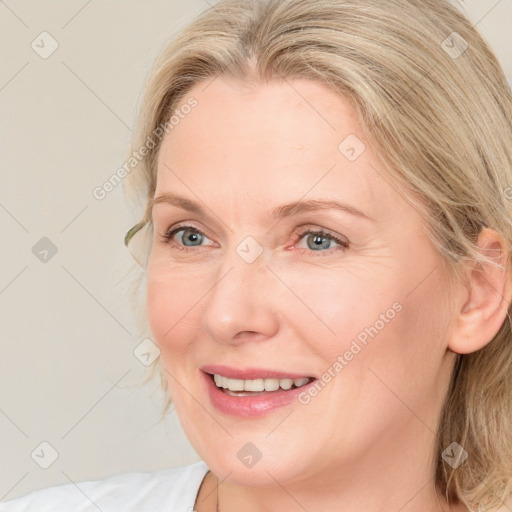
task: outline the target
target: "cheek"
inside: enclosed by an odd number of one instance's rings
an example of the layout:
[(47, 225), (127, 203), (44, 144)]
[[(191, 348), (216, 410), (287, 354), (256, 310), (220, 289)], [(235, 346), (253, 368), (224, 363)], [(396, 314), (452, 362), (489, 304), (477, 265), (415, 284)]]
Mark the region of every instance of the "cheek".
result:
[[(324, 277), (319, 272), (314, 281), (297, 280), (294, 290), (299, 297), (307, 299), (306, 303), (310, 311), (296, 304), (295, 312), (290, 314), (296, 329), (319, 357), (331, 375), (344, 375), (341, 379), (331, 379), (335, 389), (341, 388), (357, 397), (363, 390), (376, 397), (375, 391), (389, 393), (377, 376), (381, 376), (389, 385), (402, 389), (405, 381), (416, 382), (418, 389), (431, 381), (436, 372), (442, 352), (442, 335), (446, 325), (446, 319), (442, 314), (444, 299), (442, 277), (434, 273), (411, 293), (413, 286), (417, 284), (402, 265), (400, 271), (388, 269), (384, 272), (369, 272), (369, 268), (348, 272), (332, 272)], [(419, 275), (419, 270), (415, 268), (415, 275)]]
[(403, 289), (391, 292), (377, 305), (362, 307), (365, 311), (364, 318), (358, 317), (359, 326), (355, 326), (351, 336), (343, 339), (341, 343), (346, 350), (343, 354), (347, 362), (340, 374), (344, 375), (337, 384), (344, 393), (358, 397), (372, 409), (386, 415), (392, 410), (406, 418), (412, 413), (403, 404), (413, 406), (418, 414), (422, 407), (435, 396), (439, 385), (439, 374), (446, 348), (443, 344), (448, 319), (444, 311), (444, 297), (442, 281), (438, 276), (431, 276), (431, 280), (424, 283), (412, 293)]
[[(383, 275), (379, 275), (380, 281), (369, 273), (368, 268), (350, 270), (344, 269), (317, 269), (301, 276), (284, 275), (287, 283), (293, 290), (295, 297), (290, 294), (281, 309), (287, 314), (297, 333), (320, 353), (325, 361), (333, 362), (338, 355), (349, 349), (352, 340), (358, 337), (363, 343), (369, 336), (368, 331), (376, 322), (379, 332), (397, 316), (397, 309), (402, 309), (396, 304), (398, 295), (391, 282), (383, 282)], [(386, 324), (381, 320), (381, 315), (385, 315)], [(309, 278), (304, 276), (309, 274)]]
[(155, 341), (164, 355), (168, 352), (180, 352), (187, 349), (193, 330), (197, 328), (198, 322), (197, 318), (201, 294), (193, 284), (185, 282), (181, 279), (170, 276), (156, 278), (148, 272), (147, 281), (147, 311), (149, 325)]
[[(181, 279), (169, 275), (164, 278), (155, 276), (148, 272), (147, 279), (147, 308), (148, 322), (154, 341), (160, 349), (160, 354), (168, 383), (169, 393), (176, 409), (181, 417), (181, 411), (188, 406), (188, 395), (183, 393), (182, 385), (189, 379), (193, 373), (190, 367), (191, 357), (193, 350), (193, 340), (196, 336), (199, 323), (199, 304), (194, 308), (201, 295)], [(182, 415), (187, 418), (189, 413)]]

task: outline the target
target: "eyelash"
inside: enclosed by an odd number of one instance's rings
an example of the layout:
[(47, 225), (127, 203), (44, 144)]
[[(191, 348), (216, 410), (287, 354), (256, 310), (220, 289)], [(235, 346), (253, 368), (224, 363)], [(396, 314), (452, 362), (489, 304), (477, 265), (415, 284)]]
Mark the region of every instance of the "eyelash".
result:
[[(324, 253), (329, 253), (334, 249), (340, 249), (344, 251), (349, 247), (348, 242), (321, 228), (317, 230), (314, 230), (309, 228), (301, 231), (296, 231), (294, 234), (294, 244), (299, 242), (304, 236), (311, 234), (319, 235), (332, 240), (339, 244), (339, 247), (337, 247), (321, 251), (317, 251), (306, 249), (300, 249), (310, 253), (318, 253), (313, 256), (320, 256)], [(176, 233), (182, 230), (190, 229), (203, 236), (207, 237), (203, 232), (191, 225), (182, 225), (171, 229), (162, 236), (162, 241), (164, 244), (169, 245), (181, 251), (191, 251), (196, 248), (183, 246), (171, 241)], [(198, 248), (202, 246), (194, 246)]]

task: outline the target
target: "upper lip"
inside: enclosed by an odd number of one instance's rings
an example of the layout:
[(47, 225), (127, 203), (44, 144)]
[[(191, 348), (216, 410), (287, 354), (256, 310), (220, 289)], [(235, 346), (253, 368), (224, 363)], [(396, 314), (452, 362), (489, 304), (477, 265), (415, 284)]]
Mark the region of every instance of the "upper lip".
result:
[(284, 379), (294, 379), (307, 377), (310, 379), (311, 375), (284, 372), (280, 370), (275, 370), (259, 368), (235, 368), (222, 365), (205, 365), (200, 368), (203, 372), (210, 374), (218, 374), (233, 379), (249, 380), (269, 378)]

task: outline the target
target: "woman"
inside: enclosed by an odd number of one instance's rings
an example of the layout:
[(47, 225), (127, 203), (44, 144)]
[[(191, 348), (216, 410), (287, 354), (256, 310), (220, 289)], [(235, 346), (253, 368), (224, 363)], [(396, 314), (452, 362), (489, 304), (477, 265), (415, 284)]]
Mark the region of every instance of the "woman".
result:
[(192, 22), (162, 53), (150, 77), (142, 105), (139, 130), (131, 149), (144, 155), (142, 162), (126, 177), (127, 192), (142, 199), (146, 214), (125, 240), (144, 269), (148, 323), (161, 355), (156, 366), (186, 433), (203, 462), (186, 467), (147, 474), (125, 474), (98, 481), (46, 489), (3, 505), (0, 510), (118, 510), (235, 511), (423, 511), (509, 510), (512, 469), (512, 336), (510, 324), (512, 216), (512, 100), (506, 79), (492, 51), (462, 14), (448, 0), (223, 0)]

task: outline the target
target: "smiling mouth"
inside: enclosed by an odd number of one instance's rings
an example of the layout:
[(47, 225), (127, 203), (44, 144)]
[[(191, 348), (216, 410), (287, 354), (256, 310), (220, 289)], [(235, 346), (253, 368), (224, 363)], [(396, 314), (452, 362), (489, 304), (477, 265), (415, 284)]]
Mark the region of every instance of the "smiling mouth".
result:
[(246, 380), (229, 378), (218, 374), (209, 374), (210, 378), (214, 381), (217, 388), (226, 394), (232, 396), (254, 396), (266, 394), (279, 391), (288, 391), (302, 387), (313, 381), (314, 377), (286, 378), (263, 378)]

